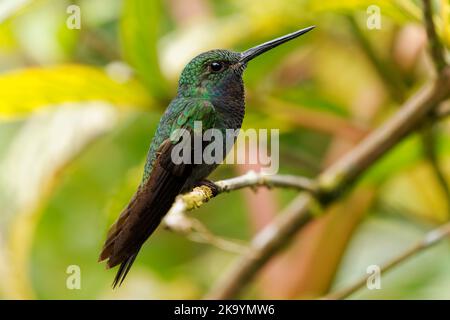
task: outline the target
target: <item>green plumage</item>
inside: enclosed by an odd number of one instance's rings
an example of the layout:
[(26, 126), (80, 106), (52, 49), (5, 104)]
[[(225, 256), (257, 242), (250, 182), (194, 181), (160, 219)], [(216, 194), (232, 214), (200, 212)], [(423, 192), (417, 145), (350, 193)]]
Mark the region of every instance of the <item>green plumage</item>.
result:
[[(142, 180), (135, 194), (116, 222), (110, 229), (99, 260), (107, 260), (107, 267), (113, 267), (120, 264), (113, 286), (121, 283), (131, 267), (141, 247), (147, 239), (156, 229), (174, 201), (177, 195), (202, 182), (219, 164), (203, 162), (196, 163), (174, 161), (172, 152), (179, 143), (183, 143), (183, 132), (198, 134), (212, 128), (219, 129), (223, 134), (227, 129), (240, 130), (245, 113), (244, 88), (242, 77), (247, 62), (261, 54), (312, 29), (310, 27), (270, 41), (241, 53), (224, 50), (212, 50), (199, 55), (186, 65), (180, 77), (177, 95), (172, 101), (161, 119), (150, 146)], [(202, 132), (197, 132), (196, 121), (201, 121)], [(235, 139), (234, 136), (223, 135), (223, 140)], [(221, 141), (225, 147), (231, 144), (226, 141)], [(224, 149), (220, 156), (225, 157), (227, 150)], [(189, 152), (193, 152), (193, 145), (189, 144)], [(201, 147), (206, 148), (202, 142)]]

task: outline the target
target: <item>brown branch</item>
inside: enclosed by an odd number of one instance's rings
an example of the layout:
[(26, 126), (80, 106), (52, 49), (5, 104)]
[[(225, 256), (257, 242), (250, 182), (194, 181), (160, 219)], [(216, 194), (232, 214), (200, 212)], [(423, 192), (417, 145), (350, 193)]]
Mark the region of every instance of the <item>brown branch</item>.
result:
[[(432, 56), (438, 71), (438, 76), (436, 80), (425, 86), (405, 103), (400, 110), (396, 113), (380, 127), (367, 136), (362, 142), (319, 176), (316, 181), (320, 203), (325, 206), (337, 199), (339, 194), (351, 187), (358, 178), (383, 155), (385, 154), (401, 141), (406, 136), (414, 132), (434, 110), (438, 105), (450, 96), (450, 69), (446, 66), (443, 54), (443, 49), (437, 37), (432, 20), (431, 6), (429, 0), (424, 0), (424, 18), (430, 43)], [(271, 223), (258, 233), (255, 237), (246, 253), (238, 259), (219, 281), (206, 297), (212, 299), (225, 299), (235, 297), (275, 253), (282, 247), (288, 243), (292, 236), (313, 218), (312, 207), (315, 198), (310, 194), (305, 193), (298, 196), (289, 207)]]
[[(374, 131), (357, 146), (324, 172), (317, 178), (316, 183), (322, 205), (326, 205), (336, 199), (339, 194), (347, 189), (372, 165), (383, 155), (391, 149), (407, 135), (415, 131), (434, 107), (450, 96), (450, 70), (446, 68), (433, 83), (424, 87), (404, 104), (404, 106), (383, 125)], [(313, 218), (311, 207), (314, 202), (313, 197), (309, 194), (301, 194), (288, 208), (271, 223), (256, 235), (245, 255), (240, 257), (206, 297), (212, 299), (225, 299), (235, 297), (275, 253), (291, 239), (294, 234)]]
[(313, 182), (306, 178), (289, 175), (266, 175), (262, 173), (258, 173), (250, 171), (243, 175), (233, 178), (216, 182), (217, 190), (214, 194), (210, 187), (206, 185), (194, 188), (191, 192), (178, 196), (175, 202), (164, 219), (163, 223), (168, 229), (188, 236), (191, 240), (202, 243), (208, 243), (214, 246), (227, 251), (242, 253), (247, 248), (243, 245), (234, 240), (225, 239), (215, 235), (211, 232), (199, 221), (188, 216), (187, 212), (200, 207), (211, 199), (219, 194), (248, 187), (255, 188), (264, 186), (269, 187), (289, 188), (303, 191), (307, 191), (314, 195), (317, 192)]
[[(402, 253), (386, 263), (380, 267), (382, 274), (390, 270), (409, 259), (411, 257), (416, 255), (416, 254), (425, 250), (440, 242), (442, 240), (450, 236), (450, 223), (446, 223), (440, 227), (433, 230), (427, 233), (424, 238), (414, 245)], [(339, 300), (344, 299), (361, 289), (365, 286), (370, 275), (368, 275), (363, 277), (350, 286), (327, 295), (321, 299), (326, 299)]]
[(317, 192), (313, 182), (306, 178), (289, 175), (267, 175), (250, 171), (243, 175), (229, 179), (216, 182), (217, 190), (214, 194), (210, 187), (205, 185), (194, 188), (191, 192), (178, 196), (175, 202), (164, 219), (163, 223), (167, 229), (186, 235), (190, 240), (201, 243), (207, 243), (220, 249), (231, 252), (242, 253), (248, 248), (236, 240), (225, 239), (214, 234), (210, 231), (198, 220), (188, 216), (186, 213), (201, 206), (219, 194), (248, 187), (255, 188), (264, 186), (269, 187), (290, 188), (303, 191), (307, 191), (313, 194)]
[(296, 198), (274, 221), (260, 231), (254, 238), (246, 253), (238, 259), (238, 260), (218, 282), (216, 286), (206, 297), (208, 299), (226, 299), (234, 297), (252, 278), (272, 255), (276, 253), (284, 244), (288, 242), (295, 233), (314, 217), (310, 209), (314, 201), (311, 195), (305, 193)]
[(400, 141), (407, 135), (415, 131), (426, 118), (426, 115), (437, 105), (448, 97), (450, 93), (450, 69), (445, 69), (441, 76), (433, 83), (425, 86), (402, 106), (400, 110), (396, 113), (379, 128), (373, 132), (349, 153), (319, 176), (319, 181), (318, 185), (327, 193), (332, 193), (345, 188), (380, 157), (384, 154)]

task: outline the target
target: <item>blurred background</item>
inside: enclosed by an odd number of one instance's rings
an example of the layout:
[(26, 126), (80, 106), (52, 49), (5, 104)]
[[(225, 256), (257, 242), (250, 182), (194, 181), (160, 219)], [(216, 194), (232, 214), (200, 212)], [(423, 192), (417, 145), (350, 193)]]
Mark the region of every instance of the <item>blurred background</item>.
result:
[[(251, 62), (244, 76), (247, 93), (247, 107), (244, 128), (280, 128), (280, 172), (313, 177), (358, 143), (369, 131), (391, 116), (409, 96), (433, 76), (433, 68), (426, 50), (426, 36), (421, 19), (421, 2), (409, 0), (331, 0), (323, 1), (301, 0), (122, 0), (0, 0), (0, 299), (193, 299), (202, 297), (238, 255), (208, 245), (192, 242), (184, 236), (160, 228), (143, 247), (127, 279), (119, 290), (111, 291), (111, 283), (116, 270), (107, 270), (97, 259), (108, 229), (132, 195), (140, 181), (147, 149), (159, 119), (171, 98), (175, 96), (178, 77), (183, 66), (198, 53), (215, 48), (240, 50), (310, 25), (318, 26), (312, 33), (278, 48)], [(374, 166), (349, 194), (296, 236), (291, 245), (268, 264), (242, 297), (249, 298), (316, 298), (348, 285), (365, 274), (369, 265), (382, 265), (422, 238), (424, 233), (450, 219), (450, 197), (430, 160), (430, 148), (446, 179), (450, 179), (450, 122), (443, 120), (425, 135), (420, 132), (409, 137)], [(222, 195), (192, 213), (217, 235), (247, 241), (297, 195), (294, 191), (261, 189), (256, 192), (245, 190)], [(444, 241), (382, 276), (381, 290), (361, 290), (350, 298), (425, 298), (450, 299), (450, 254), (448, 241)], [(450, 46), (450, 5), (448, 0), (434, 1), (436, 30), (445, 46)], [(212, 176), (212, 180), (232, 177), (255, 168), (244, 165), (223, 165)], [(81, 290), (70, 290), (66, 287), (67, 267), (75, 264), (81, 269)], [(76, 4), (80, 10), (80, 29), (73, 29), (77, 9)]]

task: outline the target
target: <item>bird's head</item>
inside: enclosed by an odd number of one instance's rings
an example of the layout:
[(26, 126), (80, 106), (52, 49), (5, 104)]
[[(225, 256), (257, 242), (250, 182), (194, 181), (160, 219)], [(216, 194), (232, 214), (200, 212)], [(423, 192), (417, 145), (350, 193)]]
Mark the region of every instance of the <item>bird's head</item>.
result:
[(227, 50), (212, 50), (203, 53), (195, 57), (187, 64), (182, 72), (179, 83), (179, 90), (186, 95), (206, 98), (212, 94), (213, 94), (215, 89), (220, 87), (223, 84), (235, 80), (239, 81), (245, 68), (245, 64), (240, 63), (240, 53), (234, 52)]
[(179, 93), (185, 96), (200, 97), (208, 98), (209, 96), (222, 93), (223, 89), (228, 87), (233, 83), (242, 83), (242, 74), (249, 61), (265, 52), (270, 50), (307, 32), (315, 28), (312, 26), (286, 35), (259, 45), (240, 53), (222, 49), (213, 50), (202, 53), (194, 58), (187, 64), (182, 72), (179, 83)]

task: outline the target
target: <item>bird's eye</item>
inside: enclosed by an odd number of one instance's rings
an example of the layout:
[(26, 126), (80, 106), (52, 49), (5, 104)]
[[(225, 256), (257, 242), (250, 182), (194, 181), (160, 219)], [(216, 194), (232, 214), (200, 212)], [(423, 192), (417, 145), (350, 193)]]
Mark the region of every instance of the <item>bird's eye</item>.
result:
[(215, 73), (222, 71), (224, 68), (224, 64), (221, 62), (212, 62), (210, 65), (210, 70), (213, 72), (217, 72)]

